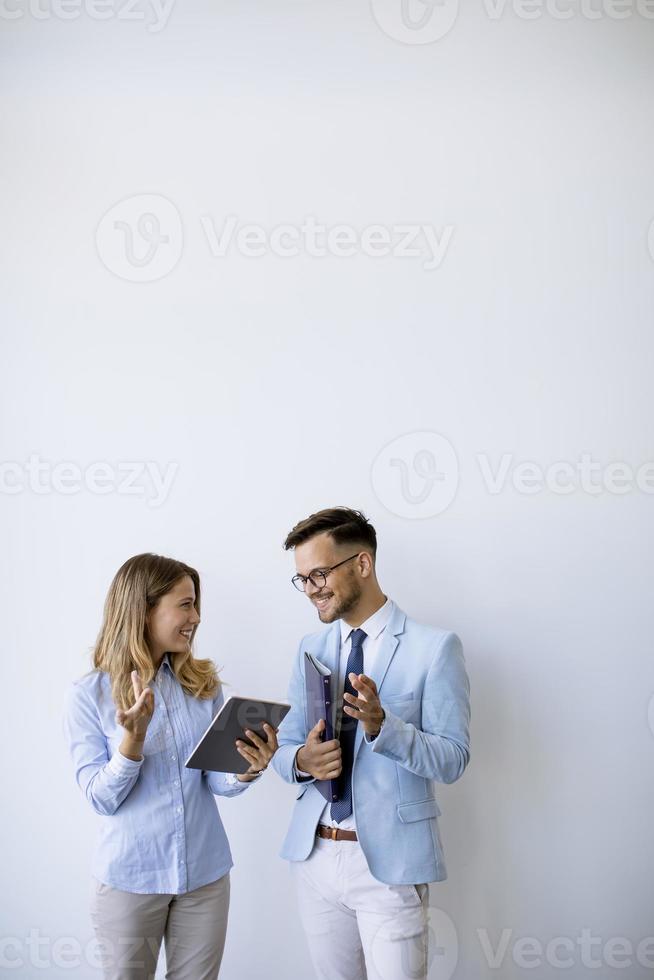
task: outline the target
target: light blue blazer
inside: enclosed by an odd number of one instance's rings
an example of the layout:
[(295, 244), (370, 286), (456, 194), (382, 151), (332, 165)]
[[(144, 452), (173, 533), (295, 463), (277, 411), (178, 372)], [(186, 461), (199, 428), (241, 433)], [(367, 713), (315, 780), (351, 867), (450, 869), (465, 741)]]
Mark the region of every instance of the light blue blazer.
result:
[[(415, 884), (444, 880), (447, 876), (437, 818), (440, 813), (434, 783), (452, 783), (461, 777), (469, 760), (469, 688), (461, 642), (454, 633), (416, 623), (395, 606), (370, 675), (376, 683), (386, 716), (381, 732), (374, 741), (366, 741), (361, 725), (357, 733), (352, 778), (353, 809), (359, 841), (373, 877), (388, 884)], [(341, 637), (339, 621), (325, 630), (305, 637), (300, 644), (289, 687), (290, 710), (279, 729), (279, 748), (271, 763), (282, 778), (298, 785), (297, 799), (280, 856), (292, 861), (306, 860), (313, 848), (317, 824), (326, 801), (312, 783), (298, 781), (294, 769), (295, 754), (309, 733), (305, 711), (304, 651), (312, 653), (337, 676)], [(332, 691), (332, 698), (342, 698), (342, 691)]]

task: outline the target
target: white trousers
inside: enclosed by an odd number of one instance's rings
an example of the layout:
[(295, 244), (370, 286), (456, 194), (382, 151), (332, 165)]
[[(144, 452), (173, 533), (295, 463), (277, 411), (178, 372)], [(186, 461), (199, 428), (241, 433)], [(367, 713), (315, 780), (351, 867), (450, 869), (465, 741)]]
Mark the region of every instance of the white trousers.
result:
[(292, 873), (295, 877), (300, 914), (318, 980), (427, 980), (427, 914), (429, 885), (387, 885), (373, 878), (358, 842), (317, 839), (310, 857), (302, 862), (291, 862)]

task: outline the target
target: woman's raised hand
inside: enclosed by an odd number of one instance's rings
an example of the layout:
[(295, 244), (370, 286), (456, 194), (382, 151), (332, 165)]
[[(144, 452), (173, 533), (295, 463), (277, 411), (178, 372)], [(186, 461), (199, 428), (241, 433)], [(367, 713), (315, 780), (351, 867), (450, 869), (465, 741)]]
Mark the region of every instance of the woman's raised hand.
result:
[(143, 687), (137, 671), (133, 669), (131, 676), (135, 699), (134, 705), (126, 711), (119, 709), (116, 713), (116, 722), (120, 725), (135, 739), (143, 740), (154, 711), (154, 691), (148, 686)]

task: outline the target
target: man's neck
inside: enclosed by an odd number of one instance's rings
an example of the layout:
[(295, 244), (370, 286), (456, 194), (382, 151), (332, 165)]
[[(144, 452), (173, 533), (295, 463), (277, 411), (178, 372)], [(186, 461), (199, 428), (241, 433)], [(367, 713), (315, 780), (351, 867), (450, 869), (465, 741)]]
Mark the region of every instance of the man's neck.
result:
[(379, 588), (370, 597), (362, 598), (361, 602), (353, 609), (346, 614), (343, 618), (347, 625), (353, 628), (357, 628), (381, 608), (386, 603), (387, 598)]

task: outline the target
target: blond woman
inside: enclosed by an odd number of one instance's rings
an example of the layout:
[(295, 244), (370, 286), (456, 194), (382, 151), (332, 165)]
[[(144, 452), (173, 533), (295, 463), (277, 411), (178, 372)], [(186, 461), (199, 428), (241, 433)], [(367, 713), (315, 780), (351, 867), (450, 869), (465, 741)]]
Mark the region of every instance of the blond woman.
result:
[(68, 697), (65, 728), (79, 786), (100, 819), (100, 837), (92, 866), (91, 917), (101, 947), (105, 980), (153, 980), (163, 939), (169, 980), (216, 980), (225, 942), (229, 900), (230, 847), (213, 796), (237, 796), (266, 768), (278, 745), (274, 730), (266, 726), (266, 741), (249, 732), (254, 748), (241, 741), (238, 749), (250, 767), (239, 776), (184, 768), (184, 762), (222, 704), (224, 695), (213, 663), (193, 656), (193, 642), (200, 620), (200, 580), (197, 571), (181, 562), (150, 553), (130, 558), (117, 572), (106, 599), (103, 624), (93, 655), (94, 670), (75, 683)]

